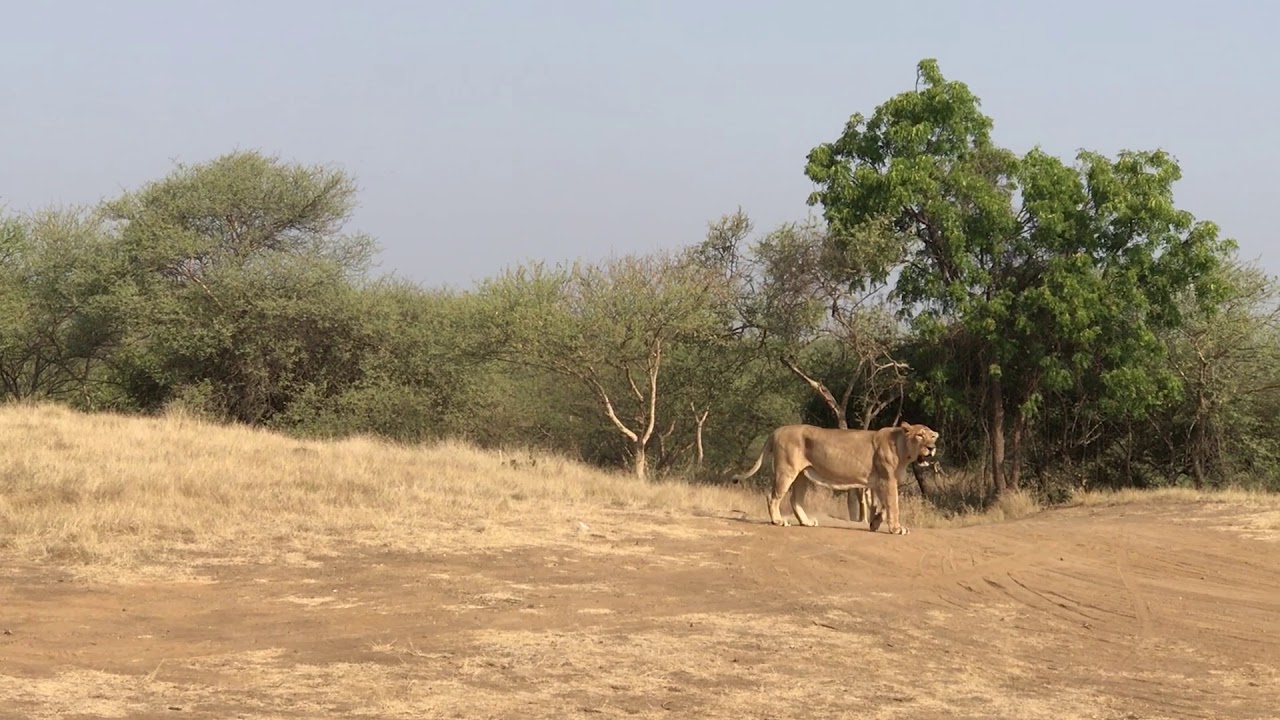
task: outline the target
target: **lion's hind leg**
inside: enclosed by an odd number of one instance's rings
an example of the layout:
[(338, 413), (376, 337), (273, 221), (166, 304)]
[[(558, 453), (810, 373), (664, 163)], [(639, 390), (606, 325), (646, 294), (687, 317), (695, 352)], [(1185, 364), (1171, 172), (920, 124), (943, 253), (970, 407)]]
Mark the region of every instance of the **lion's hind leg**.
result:
[(851, 522), (860, 522), (869, 521), (870, 507), (870, 492), (868, 488), (862, 487), (856, 487), (846, 491), (846, 501), (848, 512), (848, 517)]
[(770, 523), (775, 526), (785, 527), (791, 524), (781, 516), (781, 502), (786, 493), (790, 488), (791, 482), (785, 482), (780, 476), (775, 479), (774, 486), (768, 498), (767, 506), (770, 518)]
[(797, 475), (792, 486), (792, 497), (791, 502), (794, 514), (802, 526), (809, 527), (813, 527), (817, 525), (816, 520), (809, 518), (803, 507), (804, 500), (807, 492), (811, 485), (811, 482), (806, 475), (806, 471), (802, 471)]
[[(771, 524), (784, 527), (789, 526), (789, 522), (782, 517), (781, 510), (781, 502), (788, 492), (795, 488), (798, 493), (803, 494), (802, 486), (807, 482), (802, 478), (798, 478), (800, 471), (783, 458), (775, 457), (775, 475), (773, 488), (768, 500), (768, 507)], [(803, 524), (805, 519), (797, 513), (797, 517)], [(792, 503), (794, 510), (796, 503), (794, 493)]]

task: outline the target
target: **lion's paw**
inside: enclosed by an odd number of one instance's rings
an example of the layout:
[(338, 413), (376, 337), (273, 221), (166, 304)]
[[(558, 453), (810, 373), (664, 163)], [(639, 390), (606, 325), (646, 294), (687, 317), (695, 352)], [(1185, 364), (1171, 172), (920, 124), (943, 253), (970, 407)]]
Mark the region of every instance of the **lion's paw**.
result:
[(909, 529), (903, 526), (898, 526), (900, 527), (895, 528), (890, 531), (892, 534), (899, 535), (904, 535), (909, 534)]

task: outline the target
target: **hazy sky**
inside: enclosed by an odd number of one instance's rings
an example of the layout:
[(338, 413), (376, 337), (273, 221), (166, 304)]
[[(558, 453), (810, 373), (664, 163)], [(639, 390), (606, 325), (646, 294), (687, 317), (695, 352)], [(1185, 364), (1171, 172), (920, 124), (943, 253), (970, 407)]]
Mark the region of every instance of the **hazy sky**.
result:
[(82, 1), (4, 3), (0, 66), (0, 204), (19, 211), (54, 204), (92, 203), (166, 174), (174, 161), (199, 162), (234, 149), (256, 149), (298, 161), (336, 163), (357, 176), (363, 192), (353, 226), (380, 239), (380, 267), (429, 284), (466, 285), (518, 260), (590, 258), (696, 242), (711, 220), (742, 205), (762, 229), (807, 215), (804, 158), (813, 145), (835, 138), (847, 118), (913, 86), (916, 61), (937, 56), (945, 76), (967, 82), (996, 121), (997, 140), (1023, 151), (1037, 142), (1054, 153), (1164, 147), (1180, 159), (1184, 173), (1177, 201), (1241, 241), (1242, 254), (1280, 272), (1280, 250), (1272, 245), (1272, 217), (1280, 196), (1280, 142), (1277, 137), (1280, 6), (1261, 1), (1175, 2), (828, 2), (724, 0), (466, 1)]

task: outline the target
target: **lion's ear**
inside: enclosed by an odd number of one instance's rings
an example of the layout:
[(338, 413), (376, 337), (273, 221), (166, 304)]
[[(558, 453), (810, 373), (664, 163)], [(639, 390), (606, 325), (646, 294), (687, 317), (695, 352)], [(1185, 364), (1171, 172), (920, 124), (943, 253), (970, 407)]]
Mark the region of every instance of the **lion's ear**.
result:
[(901, 421), (900, 426), (901, 427), (910, 430), (912, 426), (909, 422), (905, 421)]

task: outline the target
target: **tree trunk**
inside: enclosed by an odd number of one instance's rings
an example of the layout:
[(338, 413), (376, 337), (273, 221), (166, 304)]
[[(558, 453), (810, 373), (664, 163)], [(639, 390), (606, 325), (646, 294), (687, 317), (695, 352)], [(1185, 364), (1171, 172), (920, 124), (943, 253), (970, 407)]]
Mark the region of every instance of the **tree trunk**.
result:
[(636, 475), (639, 479), (643, 480), (647, 479), (648, 471), (647, 466), (646, 447), (643, 442), (635, 442), (633, 445), (633, 468)]
[(1015, 490), (1019, 489), (1023, 457), (1022, 439), (1024, 434), (1026, 418), (1023, 410), (1020, 405), (1016, 411), (1011, 432), (1010, 445), (1011, 460), (1008, 484), (1010, 488)]
[(704, 426), (710, 411), (704, 411), (700, 413), (695, 412), (695, 439), (696, 467), (701, 469), (704, 459), (704, 451), (703, 436)]
[(1203, 407), (1203, 400), (1198, 397), (1196, 415), (1193, 422), (1191, 446), (1190, 447), (1194, 485), (1197, 490), (1202, 490), (1206, 483), (1203, 458), (1204, 454), (1205, 434), (1205, 413)]
[(990, 412), (991, 427), (990, 431), (991, 449), (992, 477), (997, 496), (1002, 496), (1006, 491), (1005, 477), (1003, 470), (1005, 455), (1004, 419), (1005, 412), (1002, 385), (1000, 377), (991, 377), (989, 388)]
[(1202, 356), (1200, 365), (1199, 376), (1196, 391), (1196, 410), (1193, 422), (1191, 445), (1191, 453), (1193, 477), (1194, 483), (1197, 490), (1203, 489), (1205, 482), (1204, 462), (1206, 439), (1205, 427), (1208, 417), (1208, 410), (1205, 392), (1208, 373), (1207, 363)]

